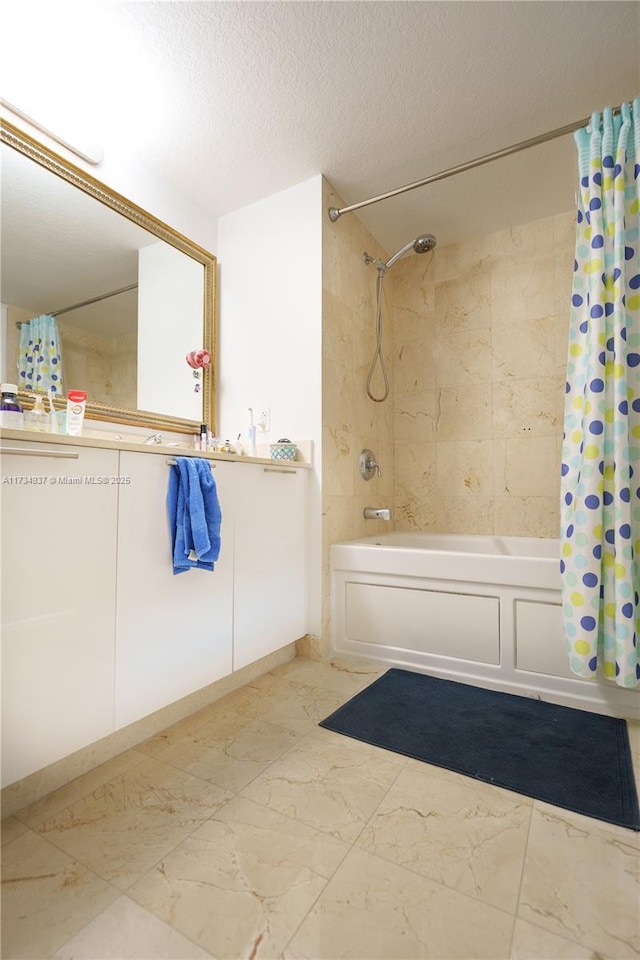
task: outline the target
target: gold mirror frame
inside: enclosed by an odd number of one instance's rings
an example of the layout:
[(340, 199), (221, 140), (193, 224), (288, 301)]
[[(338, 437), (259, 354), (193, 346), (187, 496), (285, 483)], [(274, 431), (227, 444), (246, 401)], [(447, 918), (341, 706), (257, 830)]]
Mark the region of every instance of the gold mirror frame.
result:
[[(215, 435), (215, 395), (216, 265), (217, 261), (215, 256), (183, 236), (150, 214), (40, 143), (5, 120), (0, 118), (0, 141), (44, 167), (51, 172), (198, 262), (204, 267), (203, 347), (212, 355), (212, 364), (203, 371), (202, 397), (202, 419)], [(200, 422), (141, 410), (134, 410), (88, 401), (85, 414), (87, 418), (115, 423), (190, 434), (199, 433)], [(27, 409), (33, 404), (30, 395), (20, 392), (20, 401)]]

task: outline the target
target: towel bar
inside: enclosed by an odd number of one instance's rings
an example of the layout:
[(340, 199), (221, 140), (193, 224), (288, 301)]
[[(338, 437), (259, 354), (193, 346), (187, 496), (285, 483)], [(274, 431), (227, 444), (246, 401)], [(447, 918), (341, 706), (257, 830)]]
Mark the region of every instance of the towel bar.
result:
[[(167, 465), (177, 465), (177, 461), (174, 459), (170, 459), (166, 461)], [(210, 463), (210, 465), (211, 469), (215, 469), (216, 465), (215, 463)]]

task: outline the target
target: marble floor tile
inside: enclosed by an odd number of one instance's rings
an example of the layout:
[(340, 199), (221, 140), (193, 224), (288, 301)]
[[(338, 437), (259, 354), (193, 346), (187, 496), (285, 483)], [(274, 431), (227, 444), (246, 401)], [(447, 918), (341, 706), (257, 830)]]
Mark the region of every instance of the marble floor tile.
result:
[(120, 774), (141, 762), (145, 757), (133, 750), (129, 750), (117, 756), (82, 775), (69, 783), (19, 811), (17, 818), (22, 822), (35, 829), (48, 818), (54, 815), (76, 800), (80, 799), (116, 777)]
[(352, 696), (375, 680), (386, 670), (385, 666), (370, 660), (344, 657), (332, 657), (324, 661), (313, 661), (296, 658), (274, 669), (272, 674), (291, 681), (320, 687), (325, 690), (348, 696)]
[(340, 866), (304, 922), (284, 951), (285, 960), (335, 960), (341, 958), (356, 960), (446, 960), (481, 958), (496, 960), (508, 957), (514, 919), (510, 915), (354, 847)]
[(30, 830), (3, 847), (2, 855), (2, 916), (1, 955), (5, 960), (48, 957), (118, 897), (117, 891), (89, 870)]
[(153, 737), (138, 749), (162, 761), (233, 792), (237, 792), (245, 786), (297, 741), (296, 734), (280, 726), (235, 715), (227, 715), (219, 721), (211, 717), (191, 733), (187, 733), (176, 740), (166, 740), (161, 737)]
[(536, 801), (533, 810), (518, 912), (519, 917), (560, 936), (596, 950), (608, 958), (640, 957), (640, 834), (571, 813)]
[(516, 920), (510, 956), (510, 960), (602, 960), (602, 954), (589, 948), (575, 943), (558, 936), (522, 920)]
[(532, 801), (488, 784), (442, 770), (417, 761), (409, 761), (383, 800), (355, 844), (359, 847), (508, 912), (515, 912), (528, 832)]
[(211, 955), (178, 932), (125, 896), (121, 896), (55, 953), (53, 957), (65, 960), (152, 960), (207, 960)]
[(248, 800), (238, 797), (228, 803), (132, 887), (129, 894), (146, 908), (219, 958), (277, 958), (348, 851), (347, 844)]
[(0, 823), (1, 844), (3, 847), (28, 830), (27, 826), (19, 821), (14, 817), (8, 817)]
[(311, 735), (298, 743), (241, 792), (243, 796), (311, 825), (347, 842), (353, 842), (401, 770), (405, 759), (386, 752), (375, 756), (370, 750), (358, 749), (367, 746), (343, 737), (339, 739)]
[(120, 889), (125, 889), (218, 809), (231, 795), (228, 791), (148, 757), (116, 778), (44, 821), (37, 830), (40, 834)]
[(318, 723), (333, 712), (348, 699), (349, 695), (324, 689), (320, 686), (294, 682), (284, 678), (272, 676), (268, 686), (254, 693), (236, 697), (233, 701), (233, 710), (253, 719), (260, 719), (275, 724), (302, 736), (316, 729)]

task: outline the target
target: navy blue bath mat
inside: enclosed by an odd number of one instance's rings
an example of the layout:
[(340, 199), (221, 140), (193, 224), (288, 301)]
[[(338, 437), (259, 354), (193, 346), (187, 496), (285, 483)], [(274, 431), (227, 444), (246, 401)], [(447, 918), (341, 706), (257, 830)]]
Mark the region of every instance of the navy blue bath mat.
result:
[(393, 668), (320, 723), (322, 727), (377, 746), (466, 775), (575, 812), (640, 831), (640, 815), (626, 724), (624, 720)]

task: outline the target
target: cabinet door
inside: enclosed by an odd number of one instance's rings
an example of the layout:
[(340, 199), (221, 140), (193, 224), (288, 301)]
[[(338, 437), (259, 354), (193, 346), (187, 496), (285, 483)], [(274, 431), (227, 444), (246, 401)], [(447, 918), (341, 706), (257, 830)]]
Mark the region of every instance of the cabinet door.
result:
[(99, 480), (118, 476), (118, 452), (35, 442), (4, 440), (2, 446), (2, 483), (0, 490), (2, 517), (2, 783), (9, 784), (114, 731), (115, 591), (117, 484)]
[(195, 569), (178, 575), (173, 574), (166, 501), (170, 470), (167, 455), (124, 451), (121, 455), (121, 473), (131, 479), (121, 490), (118, 530), (116, 689), (116, 728), (122, 727), (229, 674), (232, 668), (233, 487), (234, 464), (217, 462), (213, 470), (222, 511), (221, 554), (213, 572)]
[(237, 468), (236, 494), (234, 606), (234, 669), (238, 669), (299, 638), (307, 632), (307, 512), (306, 507), (307, 471), (299, 468), (243, 464)]

